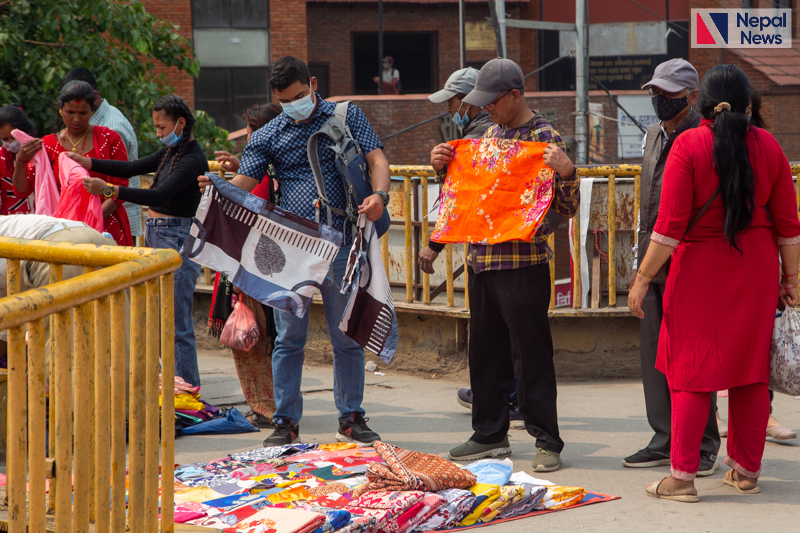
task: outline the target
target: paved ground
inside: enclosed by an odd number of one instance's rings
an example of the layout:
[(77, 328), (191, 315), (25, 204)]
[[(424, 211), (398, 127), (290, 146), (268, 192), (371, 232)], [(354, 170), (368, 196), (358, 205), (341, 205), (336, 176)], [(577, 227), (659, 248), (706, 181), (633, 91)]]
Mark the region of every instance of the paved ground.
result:
[[(594, 491), (623, 497), (619, 500), (488, 527), (487, 533), (545, 531), (695, 531), (699, 532), (772, 531), (800, 531), (800, 440), (788, 444), (766, 443), (761, 495), (743, 496), (721, 483), (725, 465), (712, 477), (697, 480), (701, 503), (685, 504), (651, 499), (644, 494), (644, 485), (668, 475), (668, 467), (635, 470), (621, 467), (620, 459), (646, 445), (650, 429), (645, 419), (641, 383), (629, 381), (560, 383), (559, 410), (562, 437), (566, 443), (563, 469), (545, 476), (557, 484), (582, 486)], [(385, 377), (367, 373), (364, 405), (371, 419), (370, 426), (388, 442), (417, 451), (440, 454), (471, 436), (469, 412), (455, 402), (455, 392), (462, 382), (387, 372)], [(303, 442), (332, 442), (338, 425), (333, 400), (330, 367), (305, 367), (303, 380), (304, 414), (300, 429)], [(223, 352), (203, 352), (200, 359), (204, 398), (213, 404), (244, 404), (232, 359)], [(231, 452), (256, 448), (269, 433), (265, 432), (228, 436), (180, 437), (176, 442), (176, 463), (216, 459)], [(515, 470), (528, 470), (534, 451), (534, 440), (523, 431), (510, 432)], [(776, 394), (775, 411), (780, 421), (793, 428), (800, 429), (800, 400)], [(720, 409), (727, 414), (727, 399), (720, 398)]]

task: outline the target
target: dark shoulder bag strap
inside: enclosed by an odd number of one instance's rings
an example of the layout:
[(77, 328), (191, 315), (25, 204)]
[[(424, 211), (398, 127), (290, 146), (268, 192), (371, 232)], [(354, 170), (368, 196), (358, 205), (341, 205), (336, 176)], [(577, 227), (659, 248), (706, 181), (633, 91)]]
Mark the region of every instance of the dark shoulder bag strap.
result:
[(685, 238), (688, 233), (699, 220), (720, 193), (720, 187), (718, 187), (713, 194), (690, 222), (686, 230), (682, 239)]

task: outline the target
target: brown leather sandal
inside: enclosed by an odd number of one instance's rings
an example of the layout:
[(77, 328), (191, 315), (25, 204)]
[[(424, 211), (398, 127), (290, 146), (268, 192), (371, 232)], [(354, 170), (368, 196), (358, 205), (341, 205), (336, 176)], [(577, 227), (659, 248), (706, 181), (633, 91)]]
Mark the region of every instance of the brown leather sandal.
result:
[(694, 503), (699, 502), (700, 498), (696, 493), (694, 495), (690, 494), (680, 495), (666, 495), (658, 493), (658, 488), (663, 481), (668, 478), (665, 477), (660, 481), (652, 483), (645, 488), (645, 491), (648, 496), (656, 498), (676, 501), (686, 503)]

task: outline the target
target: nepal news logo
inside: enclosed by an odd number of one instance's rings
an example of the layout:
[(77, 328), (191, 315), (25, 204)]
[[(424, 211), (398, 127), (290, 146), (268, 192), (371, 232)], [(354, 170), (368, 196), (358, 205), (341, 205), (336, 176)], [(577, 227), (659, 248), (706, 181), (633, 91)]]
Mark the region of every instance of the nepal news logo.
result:
[(691, 9), (691, 48), (791, 48), (792, 13), (790, 9)]

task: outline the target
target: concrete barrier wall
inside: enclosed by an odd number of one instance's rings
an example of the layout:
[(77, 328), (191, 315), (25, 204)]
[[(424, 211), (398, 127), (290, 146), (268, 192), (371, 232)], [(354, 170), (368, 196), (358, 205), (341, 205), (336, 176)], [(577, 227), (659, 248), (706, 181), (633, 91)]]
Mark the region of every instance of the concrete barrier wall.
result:
[[(574, 380), (636, 378), (641, 377), (639, 353), (639, 319), (632, 317), (560, 317), (551, 319), (557, 377), (561, 380)], [(467, 320), (438, 316), (401, 313), (398, 317), (400, 343), (394, 361), (387, 366), (375, 355), (368, 352), (365, 359), (375, 361), (381, 371), (419, 372), (434, 375), (462, 373), (468, 368), (467, 351)], [(306, 361), (313, 364), (332, 364), (332, 349), (329, 341), (322, 305), (313, 305), (311, 312), (308, 343), (306, 349)], [(205, 294), (195, 294), (194, 314), (198, 349), (224, 349), (217, 339), (210, 336), (206, 325), (211, 297)]]

